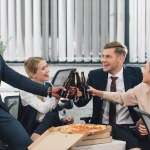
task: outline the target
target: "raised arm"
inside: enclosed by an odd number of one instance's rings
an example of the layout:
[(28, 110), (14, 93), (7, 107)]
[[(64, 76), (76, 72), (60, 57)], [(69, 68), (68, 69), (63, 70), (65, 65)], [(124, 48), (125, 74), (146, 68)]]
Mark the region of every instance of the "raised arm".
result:
[(128, 90), (127, 92), (107, 92), (99, 90), (97, 90), (92, 87), (89, 87), (91, 88), (87, 90), (91, 95), (100, 97), (104, 100), (113, 101), (111, 102), (122, 104), (120, 105), (127, 106), (133, 106), (138, 104), (138, 102), (135, 92), (136, 88)]

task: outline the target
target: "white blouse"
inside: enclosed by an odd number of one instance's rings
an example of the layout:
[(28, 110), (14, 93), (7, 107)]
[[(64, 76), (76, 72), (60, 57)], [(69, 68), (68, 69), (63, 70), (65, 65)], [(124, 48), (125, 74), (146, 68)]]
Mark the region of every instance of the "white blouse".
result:
[(51, 97), (51, 99), (49, 96), (45, 97), (43, 97), (43, 101), (38, 98), (37, 95), (32, 94), (24, 91), (20, 91), (21, 101), (22, 105), (25, 106), (29, 105), (38, 111), (37, 115), (36, 120), (40, 122), (42, 121), (46, 113), (53, 110), (56, 106), (57, 105), (59, 100), (58, 101), (55, 97)]

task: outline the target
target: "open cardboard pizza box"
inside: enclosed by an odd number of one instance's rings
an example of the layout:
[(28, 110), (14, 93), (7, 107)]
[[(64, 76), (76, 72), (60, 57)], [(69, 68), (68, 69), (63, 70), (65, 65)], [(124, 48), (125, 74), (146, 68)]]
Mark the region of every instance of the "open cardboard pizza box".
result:
[(27, 148), (30, 150), (66, 150), (71, 149), (71, 147), (84, 145), (88, 145), (100, 143), (106, 143), (111, 142), (111, 137), (110, 135), (111, 127), (109, 126), (108, 125), (105, 131), (96, 132), (91, 134), (87, 133), (83, 134), (69, 134), (60, 132), (60, 128), (62, 127), (51, 128), (49, 129), (45, 132), (34, 142)]
[(84, 146), (97, 144), (108, 143), (112, 142), (112, 138), (111, 133), (112, 127), (110, 126), (106, 126), (106, 130), (97, 132), (90, 135), (88, 135), (81, 141), (76, 144), (76, 146)]
[(62, 133), (58, 131), (55, 128), (51, 128), (49, 129), (45, 132), (34, 142), (27, 148), (30, 150), (67, 150), (73, 146), (74, 146), (85, 137), (88, 135), (84, 134), (68, 134)]

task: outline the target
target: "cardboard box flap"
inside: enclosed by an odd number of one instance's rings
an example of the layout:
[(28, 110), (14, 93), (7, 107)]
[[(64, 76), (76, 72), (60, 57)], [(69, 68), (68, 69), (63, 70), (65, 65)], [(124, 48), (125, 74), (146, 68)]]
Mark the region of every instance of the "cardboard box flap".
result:
[(87, 140), (92, 139), (92, 140), (96, 139), (100, 139), (110, 137), (111, 136), (110, 132), (107, 132), (98, 134), (90, 135), (84, 138), (83, 140)]
[(81, 146), (93, 145), (98, 144), (108, 143), (112, 142), (112, 138), (110, 135), (109, 137), (98, 139), (88, 140), (84, 140), (80, 142), (75, 146), (78, 146), (76, 147)]
[(51, 128), (49, 129), (45, 132), (34, 142), (27, 148), (30, 150), (66, 150), (72, 147), (73, 146), (74, 146), (88, 135), (84, 134), (68, 134), (62, 133), (58, 131), (54, 131), (54, 130), (55, 129)]

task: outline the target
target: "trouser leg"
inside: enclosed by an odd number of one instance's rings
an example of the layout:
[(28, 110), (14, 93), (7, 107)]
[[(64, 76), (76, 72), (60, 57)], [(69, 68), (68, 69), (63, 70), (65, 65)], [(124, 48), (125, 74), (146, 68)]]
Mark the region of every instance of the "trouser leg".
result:
[(134, 148), (140, 148), (140, 145), (137, 137), (132, 133), (132, 128), (131, 130), (128, 126), (124, 126), (118, 125), (120, 126), (113, 127), (112, 130), (113, 134), (113, 138), (119, 140), (126, 141), (126, 150), (128, 150)]
[(62, 125), (62, 121), (61, 123), (58, 113), (52, 112), (48, 112), (45, 116), (41, 123), (40, 123), (34, 132), (35, 133), (42, 135), (41, 134), (43, 133), (49, 128), (53, 126), (56, 126), (54, 127)]
[(11, 149), (16, 150), (25, 150), (32, 142), (31, 138), (29, 136), (21, 124), (9, 113), (5, 111), (1, 108), (0, 109), (0, 137)]

